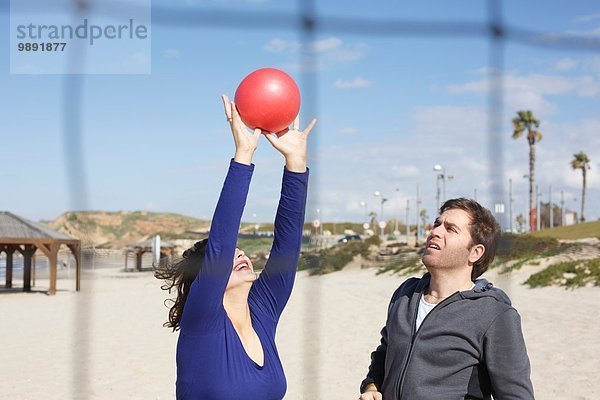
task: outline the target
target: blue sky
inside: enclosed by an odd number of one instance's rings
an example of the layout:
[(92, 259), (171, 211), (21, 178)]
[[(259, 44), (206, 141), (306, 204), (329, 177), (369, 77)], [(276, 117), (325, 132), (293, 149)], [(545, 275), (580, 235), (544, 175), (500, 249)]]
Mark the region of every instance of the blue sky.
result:
[[(9, 34), (0, 35), (0, 106), (0, 177), (4, 186), (0, 208), (34, 219), (52, 219), (70, 209), (163, 211), (208, 218), (212, 213), (233, 147), (218, 95), (225, 93), (233, 97), (237, 85), (246, 74), (262, 66), (287, 70), (302, 86), (302, 65), (299, 58), (300, 36), (294, 29), (231, 27), (189, 28), (175, 20), (168, 26), (156, 22), (158, 6), (173, 6), (185, 10), (205, 10), (294, 13), (299, 9), (297, 1), (250, 1), (154, 0), (150, 53), (132, 58), (151, 67), (148, 75), (83, 75), (82, 120), (83, 155), (88, 201), (74, 205), (70, 196), (66, 168), (73, 155), (66, 154), (62, 141), (64, 75), (10, 74), (10, 47)], [(446, 183), (447, 197), (476, 196), (485, 205), (493, 209), (487, 141), (487, 110), (489, 43), (486, 37), (382, 36), (329, 32), (318, 32), (310, 49), (319, 61), (314, 71), (318, 82), (317, 104), (303, 104), (302, 112), (314, 111), (320, 120), (311, 138), (314, 144), (310, 162), (312, 178), (307, 221), (315, 218), (318, 207), (326, 221), (363, 221), (366, 213), (361, 201), (366, 202), (368, 211), (380, 212), (375, 190), (390, 199), (384, 206), (384, 216), (404, 219), (406, 200), (410, 200), (410, 223), (414, 223), (416, 184), (420, 186), (422, 205), (433, 219), (435, 212), (436, 173), (432, 165), (441, 164), (454, 179)], [(563, 190), (567, 209), (579, 211), (581, 172), (571, 170), (569, 163), (574, 153), (584, 150), (592, 161), (588, 175), (587, 220), (600, 219), (600, 112), (600, 52), (549, 50), (507, 42), (505, 50), (505, 105), (502, 120), (505, 188), (513, 178), (514, 216), (527, 210), (528, 151), (525, 139), (511, 140), (511, 119), (519, 109), (531, 109), (540, 120), (543, 139), (537, 146), (536, 176), (544, 202), (548, 200), (548, 187), (552, 184), (556, 204)], [(484, 1), (435, 2), (337, 1), (316, 2), (318, 12), (324, 17), (427, 20), (433, 22), (463, 21), (481, 23), (488, 17)], [(600, 38), (600, 6), (591, 0), (572, 3), (503, 1), (503, 20), (509, 25), (552, 34), (567, 34)], [(263, 139), (254, 158), (256, 169), (244, 217), (246, 221), (271, 221), (275, 211), (284, 160)], [(0, 29), (10, 34), (10, 21), (6, 5), (0, 9)]]

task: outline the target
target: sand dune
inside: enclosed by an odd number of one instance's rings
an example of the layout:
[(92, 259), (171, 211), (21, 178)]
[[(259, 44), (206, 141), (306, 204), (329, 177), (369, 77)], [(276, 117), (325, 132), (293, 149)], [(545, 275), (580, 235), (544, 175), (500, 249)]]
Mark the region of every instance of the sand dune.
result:
[[(42, 294), (0, 293), (0, 339), (3, 345), (0, 367), (0, 392), (3, 399), (174, 399), (175, 362), (174, 358), (177, 335), (162, 327), (167, 311), (163, 306), (164, 293), (150, 273), (124, 273), (114, 269), (99, 269), (83, 278), (83, 293), (72, 292), (70, 282), (59, 281), (59, 288), (69, 288), (52, 297)], [(390, 295), (406, 277), (390, 275), (376, 275), (374, 270), (350, 269), (316, 278), (299, 273), (292, 298), (282, 317), (278, 333), (278, 344), (288, 379), (287, 400), (304, 399), (357, 399), (357, 388), (367, 369), (370, 353), (378, 343)], [(573, 291), (557, 288), (531, 289), (521, 285), (527, 271), (498, 276), (493, 270), (486, 277), (508, 292), (521, 315), (532, 366), (532, 376), (537, 399), (600, 399), (600, 383), (596, 377), (600, 366), (600, 324), (596, 316), (600, 289), (587, 287)]]

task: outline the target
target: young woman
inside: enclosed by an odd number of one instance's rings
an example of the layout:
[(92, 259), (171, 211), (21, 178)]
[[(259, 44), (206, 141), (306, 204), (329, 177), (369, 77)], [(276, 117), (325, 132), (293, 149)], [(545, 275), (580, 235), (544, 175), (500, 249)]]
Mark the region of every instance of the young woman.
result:
[(235, 154), (229, 168), (213, 218), (208, 239), (199, 242), (183, 253), (183, 259), (176, 264), (159, 267), (155, 276), (166, 281), (162, 288), (166, 290), (177, 288), (177, 296), (169, 313), (169, 321), (164, 325), (180, 331), (177, 348), (177, 376), (176, 389), (177, 399), (227, 400), (242, 399), (281, 400), (286, 392), (286, 381), (275, 343), (275, 334), (278, 321), (292, 291), (301, 244), (307, 191), (308, 173), (306, 166), (306, 139), (317, 120), (312, 121), (304, 131), (300, 131), (297, 118), (292, 128), (278, 134), (265, 134), (267, 139), (285, 158), (281, 195), (274, 224), (274, 239), (269, 258), (264, 270), (257, 278), (251, 260), (236, 245), (239, 227), (254, 167), (252, 159), (262, 132), (258, 129), (250, 134), (238, 115), (235, 104), (222, 95), (227, 119), (231, 126), (235, 144)]

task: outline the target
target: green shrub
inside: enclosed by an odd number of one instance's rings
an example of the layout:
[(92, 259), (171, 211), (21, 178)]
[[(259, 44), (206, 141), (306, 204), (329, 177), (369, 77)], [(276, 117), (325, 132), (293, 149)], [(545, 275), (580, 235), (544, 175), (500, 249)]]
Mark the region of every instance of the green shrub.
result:
[(392, 271), (391, 272), (395, 273), (400, 274), (414, 274), (420, 272), (425, 272), (424, 266), (421, 262), (421, 257), (417, 256), (408, 256), (400, 259), (392, 261), (378, 268), (377, 275)]
[(255, 271), (260, 271), (264, 269), (268, 260), (265, 252), (261, 251), (260, 252), (253, 254), (251, 258), (252, 263)]
[(367, 256), (369, 244), (365, 241), (352, 241), (347, 243), (343, 243), (328, 249), (324, 249), (317, 253), (305, 253), (301, 255), (298, 266), (298, 270), (309, 270), (310, 275), (323, 274), (338, 271), (342, 269), (358, 255)]
[(494, 261), (490, 267), (493, 268), (504, 264), (510, 261), (517, 260), (516, 262), (503, 269), (501, 273), (505, 273), (519, 269), (525, 264), (538, 265), (540, 261), (534, 262), (533, 259), (541, 257), (548, 257), (556, 255), (578, 247), (576, 243), (560, 243), (557, 239), (549, 237), (539, 237), (528, 235), (502, 234), (498, 250)]
[(546, 237), (536, 237), (529, 235), (503, 234), (501, 237), (499, 247), (496, 254), (500, 259), (509, 260), (537, 256), (552, 249), (555, 249), (559, 247), (558, 239)]
[(530, 276), (525, 283), (533, 288), (554, 285), (564, 286), (568, 288), (575, 288), (584, 286), (589, 283), (591, 283), (596, 286), (600, 286), (600, 257), (594, 259), (563, 262), (550, 265), (544, 270)]
[(363, 243), (367, 244), (367, 246), (373, 245), (377, 245), (378, 247), (381, 243), (381, 240), (379, 236), (377, 235), (373, 235), (366, 239), (365, 239)]
[(259, 237), (255, 238), (239, 238), (236, 246), (242, 250), (249, 256), (256, 253), (267, 253), (270, 251), (273, 241), (273, 237)]

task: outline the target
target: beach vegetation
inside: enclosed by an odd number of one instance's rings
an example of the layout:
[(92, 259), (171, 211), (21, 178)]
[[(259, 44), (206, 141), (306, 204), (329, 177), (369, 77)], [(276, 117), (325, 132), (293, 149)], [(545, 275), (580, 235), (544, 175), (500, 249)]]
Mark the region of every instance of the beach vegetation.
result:
[(594, 221), (592, 222), (588, 222), (571, 225), (555, 227), (554, 228), (546, 229), (533, 233), (532, 236), (537, 237), (548, 237), (560, 240), (577, 240), (587, 238), (600, 238), (600, 221)]
[(362, 241), (352, 241), (345, 243), (341, 243), (333, 247), (316, 252), (306, 252), (301, 254), (298, 265), (298, 270), (308, 270), (310, 275), (319, 275), (341, 270), (357, 256), (367, 257), (369, 254), (369, 246), (378, 239), (369, 239)]
[(421, 261), (421, 257), (415, 254), (413, 255), (408, 255), (399, 259), (387, 262), (387, 263), (379, 267), (378, 268), (376, 274), (379, 275), (385, 273), (391, 272), (396, 274), (407, 275), (421, 274), (426, 272), (425, 268)]
[(577, 243), (567, 242), (563, 242), (551, 237), (542, 237), (531, 235), (504, 234), (501, 238), (496, 257), (490, 268), (501, 267), (501, 273), (508, 273), (519, 269), (526, 265), (539, 265), (540, 261), (532, 261), (535, 259), (554, 256), (563, 253), (576, 251), (581, 245)]
[(581, 244), (570, 242), (562, 242), (555, 238), (544, 236), (538, 236), (526, 234), (522, 235), (510, 234), (503, 234), (498, 248), (494, 265), (498, 265), (507, 261), (527, 258), (531, 259), (541, 257), (548, 257), (569, 251), (575, 250)]
[(562, 286), (573, 289), (579, 287), (591, 285), (594, 286), (600, 286), (600, 258), (593, 258), (593, 259), (569, 261), (552, 264), (542, 271), (531, 275), (525, 283), (532, 288), (543, 287), (553, 285)]

